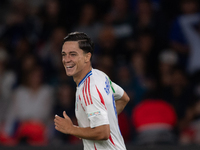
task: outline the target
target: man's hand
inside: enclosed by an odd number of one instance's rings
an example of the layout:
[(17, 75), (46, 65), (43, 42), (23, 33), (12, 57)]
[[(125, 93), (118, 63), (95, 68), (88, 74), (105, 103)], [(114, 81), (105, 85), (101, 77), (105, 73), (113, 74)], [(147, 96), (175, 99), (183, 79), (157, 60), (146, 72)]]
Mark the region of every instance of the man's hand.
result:
[(75, 136), (79, 138), (93, 140), (107, 140), (109, 138), (110, 132), (110, 128), (109, 124), (102, 125), (94, 128), (86, 127), (85, 128), (76, 126), (74, 125), (73, 124), (71, 120), (68, 116), (64, 110), (63, 114), (64, 118), (60, 117), (61, 116), (56, 115), (54, 120), (55, 124), (55, 129), (65, 134), (70, 134)]
[(55, 115), (54, 123), (55, 125), (55, 129), (61, 132), (66, 134), (70, 134), (71, 129), (72, 131), (73, 125), (73, 124), (71, 120), (68, 116), (64, 110), (63, 113), (64, 118), (61, 117), (57, 115)]

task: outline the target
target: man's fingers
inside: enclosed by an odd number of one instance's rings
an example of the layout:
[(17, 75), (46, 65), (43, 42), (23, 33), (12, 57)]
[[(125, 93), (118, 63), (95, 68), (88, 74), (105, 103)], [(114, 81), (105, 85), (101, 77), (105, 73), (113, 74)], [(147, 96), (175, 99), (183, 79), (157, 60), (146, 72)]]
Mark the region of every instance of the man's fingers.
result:
[(63, 132), (60, 130), (62, 129), (57, 126), (55, 126), (55, 129), (61, 132)]
[(58, 122), (57, 123), (61, 121), (60, 119), (56, 118), (55, 117), (54, 122)]
[(57, 128), (60, 132), (60, 130), (65, 128), (64, 127), (63, 125), (56, 122), (54, 123), (56, 130)]
[(63, 115), (66, 120), (68, 117), (68, 116), (65, 111), (63, 111)]
[(63, 119), (63, 118), (57, 115), (55, 115), (55, 118), (58, 119)]
[(63, 113), (64, 118), (57, 115), (55, 115), (54, 121), (55, 129), (63, 133), (68, 134), (68, 131), (69, 129), (72, 125), (72, 123), (70, 119), (64, 110)]
[(59, 130), (58, 126), (55, 126), (55, 129), (59, 131)]
[(59, 122), (55, 122), (54, 125), (56, 126), (60, 126)]
[(62, 123), (64, 119), (65, 118), (56, 118), (55, 116), (54, 123), (56, 125), (58, 126), (63, 124)]
[(55, 128), (56, 130), (66, 134), (65, 130), (62, 126), (58, 125), (58, 127), (56, 124)]
[(54, 122), (62, 122), (66, 119), (61, 117), (57, 115), (56, 115), (54, 119)]

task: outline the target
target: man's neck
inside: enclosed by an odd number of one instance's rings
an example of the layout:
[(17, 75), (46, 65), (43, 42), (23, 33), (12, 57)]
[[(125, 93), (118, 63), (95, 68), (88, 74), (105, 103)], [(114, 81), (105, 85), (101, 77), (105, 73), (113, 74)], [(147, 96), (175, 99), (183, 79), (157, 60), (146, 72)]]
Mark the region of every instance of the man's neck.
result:
[(92, 70), (92, 66), (88, 67), (88, 68), (83, 70), (83, 72), (79, 73), (81, 74), (73, 77), (74, 81), (78, 87), (79, 84), (86, 75)]

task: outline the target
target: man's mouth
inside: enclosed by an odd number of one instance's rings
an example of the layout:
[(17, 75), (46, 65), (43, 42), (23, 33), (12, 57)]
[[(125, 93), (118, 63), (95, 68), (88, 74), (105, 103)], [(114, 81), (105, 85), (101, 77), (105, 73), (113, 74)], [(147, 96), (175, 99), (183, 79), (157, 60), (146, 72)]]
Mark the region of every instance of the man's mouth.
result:
[(67, 69), (73, 68), (74, 66), (75, 65), (71, 66), (66, 66)]

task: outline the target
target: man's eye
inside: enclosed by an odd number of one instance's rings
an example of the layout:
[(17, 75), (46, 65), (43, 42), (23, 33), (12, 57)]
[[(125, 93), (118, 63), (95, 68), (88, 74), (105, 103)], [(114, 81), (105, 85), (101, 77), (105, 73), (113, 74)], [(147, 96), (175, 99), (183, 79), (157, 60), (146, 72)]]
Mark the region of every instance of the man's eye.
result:
[(76, 54), (71, 54), (71, 56), (76, 56)]
[(65, 56), (67, 54), (62, 54), (62, 56)]

